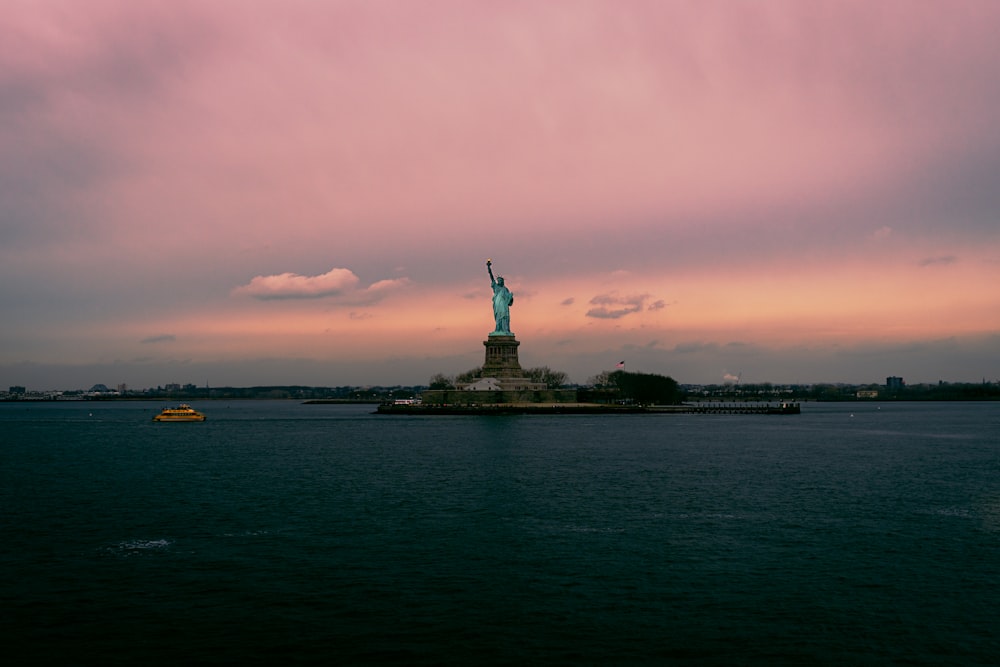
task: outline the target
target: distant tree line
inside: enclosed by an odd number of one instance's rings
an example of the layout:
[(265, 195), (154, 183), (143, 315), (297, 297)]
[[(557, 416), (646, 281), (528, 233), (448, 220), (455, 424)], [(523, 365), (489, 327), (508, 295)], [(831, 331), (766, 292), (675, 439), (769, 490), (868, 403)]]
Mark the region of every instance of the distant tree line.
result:
[[(288, 399), (375, 403), (397, 398), (414, 398), (427, 387), (421, 386), (348, 386), (326, 387), (291, 385), (275, 385), (244, 387), (197, 387), (192, 384), (181, 387), (161, 387), (139, 390), (92, 395), (77, 391), (56, 392), (47, 397), (51, 400), (85, 399), (90, 400), (166, 400), (173, 401), (188, 400), (245, 399)], [(0, 393), (0, 400), (24, 400), (20, 396)]]
[(965, 401), (1000, 400), (1000, 382), (956, 383), (942, 381), (934, 384), (919, 384), (890, 389), (883, 384), (859, 384), (827, 383), (782, 385), (769, 383), (750, 384), (752, 383), (686, 386), (690, 398), (705, 400), (738, 401), (796, 400), (831, 401), (884, 400), (921, 401)]
[(993, 382), (971, 383), (960, 383), (940, 382), (936, 384), (919, 384), (890, 389), (883, 385), (863, 385), (859, 386), (822, 384), (814, 385), (804, 392), (805, 397), (820, 401), (856, 400), (858, 390), (878, 391), (877, 400), (926, 401), (967, 401), (1000, 400), (1000, 383)]

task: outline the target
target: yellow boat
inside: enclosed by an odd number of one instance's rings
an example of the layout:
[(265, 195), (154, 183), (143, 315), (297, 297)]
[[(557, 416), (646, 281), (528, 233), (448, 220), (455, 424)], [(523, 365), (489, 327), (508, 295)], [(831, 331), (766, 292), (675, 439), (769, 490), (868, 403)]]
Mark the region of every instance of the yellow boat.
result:
[(153, 421), (160, 422), (201, 422), (206, 420), (206, 416), (190, 407), (188, 404), (182, 404), (174, 408), (166, 408), (159, 414), (153, 417)]

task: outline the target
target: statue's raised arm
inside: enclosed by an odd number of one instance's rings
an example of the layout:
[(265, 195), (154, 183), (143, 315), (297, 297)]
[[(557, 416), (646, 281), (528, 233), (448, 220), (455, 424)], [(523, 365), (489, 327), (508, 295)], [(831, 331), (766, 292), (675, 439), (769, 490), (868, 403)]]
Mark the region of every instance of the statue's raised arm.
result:
[(509, 289), (505, 287), (504, 280), (502, 276), (495, 278), (491, 267), (492, 263), (489, 258), (486, 263), (493, 290), (493, 307), (495, 322), (495, 330), (489, 335), (511, 335), (509, 323), (509, 308), (513, 301), (513, 296)]

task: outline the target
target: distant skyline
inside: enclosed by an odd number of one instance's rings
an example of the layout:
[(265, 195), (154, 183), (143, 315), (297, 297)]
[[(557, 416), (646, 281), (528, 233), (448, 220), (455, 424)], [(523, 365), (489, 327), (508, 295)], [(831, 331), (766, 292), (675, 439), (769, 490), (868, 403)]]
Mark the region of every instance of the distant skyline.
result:
[(896, 375), (911, 383), (1000, 381), (1000, 49), (994, 36), (1000, 4), (988, 0), (852, 2), (774, 0), (755, 3), (645, 2), (286, 1), (220, 0), (210, 3), (40, 0), (5, 4), (0, 39), (0, 386), (22, 385), (34, 390), (193, 383), (200, 386), (426, 384), (433, 373), (457, 374), (483, 364), (483, 340), (493, 327), (487, 257), (515, 295), (510, 317), (524, 367), (550, 366), (579, 384), (625, 359), (627, 370), (670, 375), (682, 383), (711, 384), (740, 375), (750, 383), (881, 383)]

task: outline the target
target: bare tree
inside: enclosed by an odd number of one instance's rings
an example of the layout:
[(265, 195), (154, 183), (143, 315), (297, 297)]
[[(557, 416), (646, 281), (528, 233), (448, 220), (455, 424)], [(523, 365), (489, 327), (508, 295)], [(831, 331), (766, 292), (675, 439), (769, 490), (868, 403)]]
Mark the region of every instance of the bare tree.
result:
[(470, 383), (479, 378), (482, 377), (482, 368), (478, 367), (459, 374), (455, 376), (455, 382), (461, 384), (466, 383)]
[(440, 373), (438, 373), (430, 377), (429, 388), (433, 390), (437, 390), (454, 389), (454, 380)]
[(526, 376), (534, 382), (545, 383), (546, 387), (550, 389), (556, 389), (565, 385), (568, 377), (566, 373), (561, 371), (554, 371), (546, 366), (527, 369), (525, 372)]

